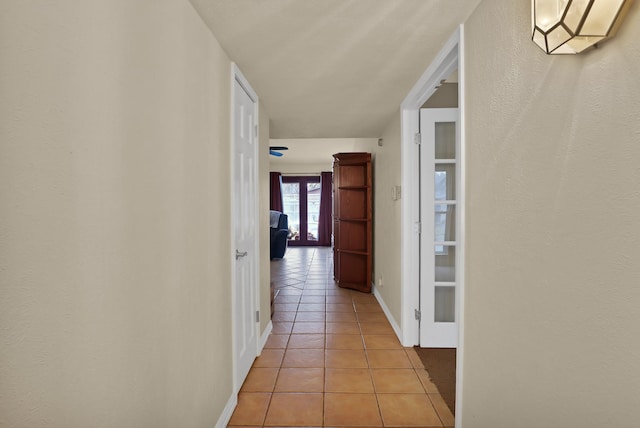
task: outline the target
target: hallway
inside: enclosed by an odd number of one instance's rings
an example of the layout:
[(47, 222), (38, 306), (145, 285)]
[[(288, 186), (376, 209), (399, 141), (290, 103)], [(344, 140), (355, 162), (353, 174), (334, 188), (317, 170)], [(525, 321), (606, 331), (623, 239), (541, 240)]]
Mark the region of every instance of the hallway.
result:
[(238, 405), (228, 426), (388, 426), (453, 427), (454, 418), (412, 348), (403, 348), (374, 296), (338, 288), (332, 279), (333, 261), (331, 248), (322, 247), (289, 247), (284, 259), (271, 262), (271, 277), (276, 289), (272, 332), (261, 355), (256, 360), (240, 392)]

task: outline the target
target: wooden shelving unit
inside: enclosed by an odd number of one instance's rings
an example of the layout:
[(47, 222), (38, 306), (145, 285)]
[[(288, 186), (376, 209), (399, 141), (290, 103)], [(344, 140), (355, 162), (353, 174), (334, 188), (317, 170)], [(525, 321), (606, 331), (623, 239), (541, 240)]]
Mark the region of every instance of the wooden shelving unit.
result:
[(339, 153), (333, 155), (334, 159), (333, 174), (333, 201), (334, 205), (333, 220), (334, 244), (334, 279), (339, 286), (369, 293), (371, 289), (373, 245), (372, 234), (372, 165), (370, 153)]

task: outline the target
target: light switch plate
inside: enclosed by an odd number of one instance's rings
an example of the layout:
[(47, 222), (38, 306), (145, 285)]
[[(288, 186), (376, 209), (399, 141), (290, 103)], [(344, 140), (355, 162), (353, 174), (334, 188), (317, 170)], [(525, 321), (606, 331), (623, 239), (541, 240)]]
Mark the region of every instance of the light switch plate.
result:
[(392, 199), (395, 200), (399, 200), (401, 197), (401, 186), (397, 185), (392, 187)]

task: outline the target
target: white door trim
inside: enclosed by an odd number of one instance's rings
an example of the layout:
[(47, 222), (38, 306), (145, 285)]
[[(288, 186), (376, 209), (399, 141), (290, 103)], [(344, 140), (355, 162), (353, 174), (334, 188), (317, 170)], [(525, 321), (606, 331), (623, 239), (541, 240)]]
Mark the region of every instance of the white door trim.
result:
[(408, 94), (401, 105), (401, 159), (403, 195), (401, 208), (402, 212), (401, 289), (402, 314), (401, 318), (402, 342), (404, 346), (418, 345), (419, 339), (419, 325), (413, 314), (419, 298), (420, 239), (417, 232), (420, 219), (419, 212), (419, 175), (418, 148), (414, 141), (415, 134), (419, 132), (419, 109), (435, 91), (441, 80), (446, 78), (457, 69), (459, 82), (459, 110), (460, 142), (459, 165), (460, 174), (458, 202), (459, 233), (456, 263), (459, 267), (458, 302), (458, 319), (459, 323), (456, 371), (456, 396), (455, 423), (457, 428), (462, 426), (463, 357), (464, 353), (464, 318), (465, 228), (466, 156), (465, 133), (465, 74), (464, 51), (464, 26), (461, 24), (448, 41)]
[[(236, 353), (237, 328), (233, 312), (236, 308), (236, 274), (235, 237), (234, 233), (237, 216), (235, 212), (235, 197), (234, 188), (235, 166), (234, 158), (235, 154), (235, 133), (234, 120), (236, 103), (234, 89), (236, 81), (245, 91), (253, 101), (256, 127), (259, 127), (259, 101), (256, 93), (235, 63), (231, 62), (231, 95), (230, 170), (231, 215), (230, 222), (231, 244), (229, 262), (231, 267), (232, 343), (233, 375), (233, 394), (236, 395), (245, 379), (239, 379), (236, 367), (238, 360)], [(258, 257), (259, 251), (259, 235), (255, 234), (251, 249), (256, 257), (255, 273), (253, 283), (256, 298), (254, 304), (257, 311), (260, 307), (260, 289), (259, 285), (260, 271), (260, 265)], [(259, 207), (258, 177), (259, 167), (259, 157), (258, 148), (259, 144), (254, 144), (255, 170), (253, 184), (255, 188), (255, 207)], [(259, 322), (255, 321), (254, 326), (258, 340), (255, 342), (257, 356), (260, 344)], [(257, 209), (254, 214), (256, 224), (260, 224), (259, 213)], [(255, 129), (257, 140), (259, 133), (259, 129)]]

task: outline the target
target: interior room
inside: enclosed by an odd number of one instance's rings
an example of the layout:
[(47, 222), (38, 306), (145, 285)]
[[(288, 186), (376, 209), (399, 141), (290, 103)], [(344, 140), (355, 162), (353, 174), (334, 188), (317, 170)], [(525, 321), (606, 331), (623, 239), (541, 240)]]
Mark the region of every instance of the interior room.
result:
[[(639, 427), (640, 345), (636, 339), (640, 316), (640, 168), (640, 4), (626, 0), (321, 0), (45, 0), (3, 2), (0, 15), (0, 427), (409, 427)], [(333, 199), (329, 230), (321, 184), (330, 171), (340, 197)], [(286, 217), (273, 215), (272, 181), (286, 189)], [(450, 352), (423, 361), (417, 348)], [(367, 291), (354, 289), (355, 273), (365, 273)], [(335, 204), (362, 208), (346, 215)], [(337, 181), (333, 164), (337, 153), (342, 169)], [(371, 154), (356, 161), (350, 153)]]

